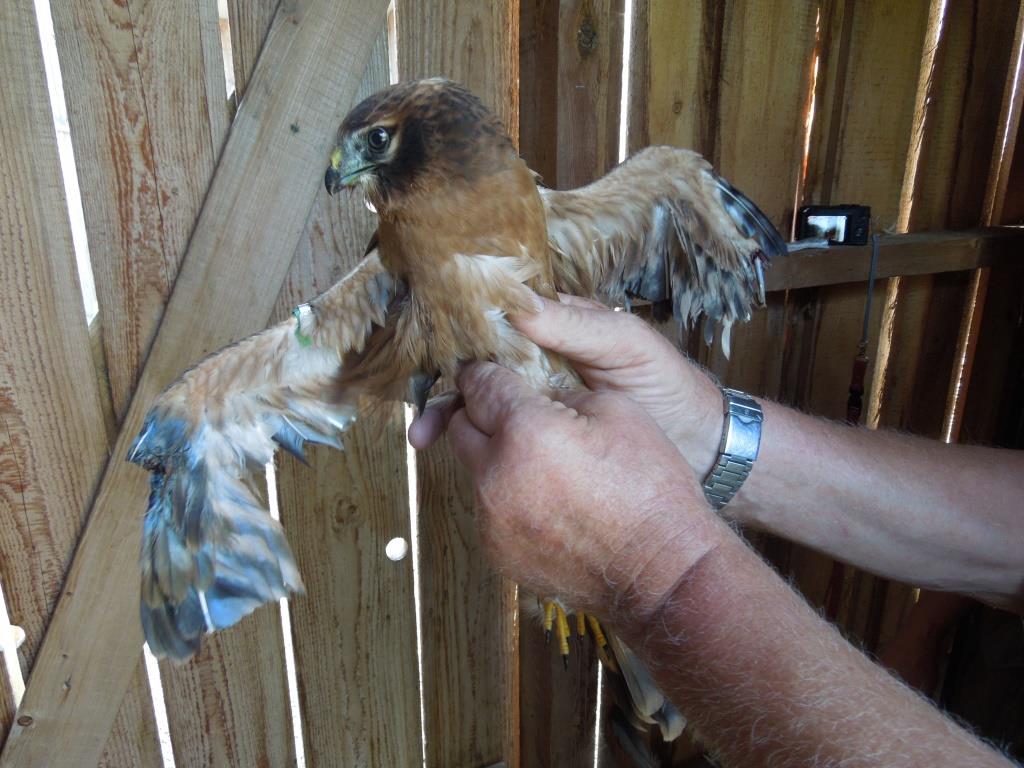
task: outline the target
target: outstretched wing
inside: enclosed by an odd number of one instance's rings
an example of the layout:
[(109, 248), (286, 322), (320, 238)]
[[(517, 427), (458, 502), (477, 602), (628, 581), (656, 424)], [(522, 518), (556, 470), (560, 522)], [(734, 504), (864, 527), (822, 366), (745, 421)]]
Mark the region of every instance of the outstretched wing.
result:
[(626, 304), (632, 299), (644, 299), (671, 310), (681, 325), (689, 327), (703, 315), (705, 341), (712, 344), (715, 324), (721, 323), (723, 350), (729, 354), (729, 333), (733, 322), (749, 320), (751, 304), (764, 302), (763, 268), (772, 257), (786, 253), (786, 244), (770, 221), (749, 199), (716, 174), (701, 156), (691, 151), (667, 147), (651, 147), (640, 152), (596, 182), (574, 191), (541, 190), (547, 217), (548, 236), (559, 290)]
[(210, 356), (182, 376), (155, 401), (127, 458), (152, 472), (149, 505), (145, 519), (141, 555), (141, 619), (146, 639), (155, 655), (183, 660), (198, 650), (203, 634), (230, 626), (262, 604), (302, 590), (302, 582), (281, 526), (271, 518), (252, 483), (252, 473), (262, 470), (278, 446), (302, 458), (305, 442), (341, 447), (340, 434), (354, 419), (358, 384), (338, 392), (338, 377), (344, 365), (357, 358), (374, 335), (384, 333), (404, 296), (404, 287), (383, 268), (374, 250), (349, 275), (316, 300), (297, 309), (293, 318)]

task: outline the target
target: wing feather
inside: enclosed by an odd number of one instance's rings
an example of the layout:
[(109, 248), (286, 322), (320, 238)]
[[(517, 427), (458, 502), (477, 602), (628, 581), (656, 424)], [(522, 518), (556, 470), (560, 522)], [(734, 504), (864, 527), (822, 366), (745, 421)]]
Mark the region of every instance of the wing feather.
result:
[(278, 446), (303, 459), (306, 442), (341, 447), (340, 433), (354, 420), (359, 387), (353, 385), (338, 393), (339, 371), (385, 327), (405, 288), (383, 268), (374, 250), (348, 276), (286, 321), (214, 354), (184, 374), (159, 397), (150, 410), (127, 458), (151, 471), (151, 489), (140, 556), (142, 577), (140, 613), (146, 640), (155, 654), (181, 660), (198, 651), (203, 634), (229, 626), (261, 605), (302, 590), (301, 577), (281, 526), (270, 517), (251, 477), (268, 463)]
[(728, 355), (729, 330), (735, 321), (748, 321), (752, 304), (764, 304), (764, 266), (774, 257), (786, 253), (785, 242), (768, 219), (753, 202), (716, 174), (700, 154), (670, 147), (651, 147), (641, 152), (594, 183), (572, 191), (541, 190), (547, 217), (548, 235), (558, 290), (589, 296), (628, 306), (631, 300), (642, 299), (670, 308), (681, 327), (690, 327), (705, 317), (704, 335), (710, 345), (716, 324), (723, 325), (722, 345)]

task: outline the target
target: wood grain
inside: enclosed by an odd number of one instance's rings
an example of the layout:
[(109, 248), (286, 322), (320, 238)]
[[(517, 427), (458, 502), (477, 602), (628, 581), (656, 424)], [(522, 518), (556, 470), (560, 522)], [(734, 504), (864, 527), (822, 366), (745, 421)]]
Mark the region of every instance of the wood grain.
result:
[(709, 136), (718, 110), (712, 98), (717, 91), (717, 78), (715, 72), (719, 65), (721, 14), (724, 8), (721, 2), (702, 2), (680, 3), (661, 1), (648, 4), (648, 44), (644, 57), (648, 63), (646, 110), (650, 143), (662, 143), (692, 149), (710, 157), (714, 151), (713, 141)]
[(10, 680), (5, 670), (0, 670), (0, 733), (5, 738), (13, 720), (15, 709), (14, 695), (11, 686)]
[[(550, 166), (543, 170), (550, 185), (565, 189), (584, 185), (603, 175), (618, 162), (622, 63), (623, 3), (612, 0), (565, 0), (557, 4), (538, 4), (525, 20), (534, 26), (520, 28), (523, 38), (555, 46), (554, 51), (534, 46), (520, 51), (524, 66), (545, 79), (530, 85), (534, 92), (544, 92), (544, 104), (555, 111), (547, 116), (524, 116), (523, 123), (532, 127), (523, 137), (523, 155), (536, 157)], [(573, 644), (568, 671), (564, 667), (555, 645), (545, 643), (536, 615), (534, 595), (520, 596), (528, 610), (521, 611), (520, 654), (521, 759), (524, 765), (593, 766), (597, 698), (597, 659), (591, 644)]]
[[(0, 15), (5, 38), (2, 45), (3, 69), (11, 80), (4, 97), (0, 131), (3, 171), (9, 190), (0, 212), (0, 239), (4, 253), (0, 275), (0, 422), (0, 572), (12, 621), (25, 629), (27, 637), (19, 652), (23, 673), (28, 677), (84, 521), (87, 505), (108, 454), (104, 399), (97, 385), (70, 236), (67, 210), (55, 148), (56, 141), (32, 3), (6, 4)], [(145, 767), (158, 758), (151, 707), (125, 707), (117, 717), (110, 755)], [(148, 703), (148, 684), (136, 675), (132, 691), (137, 699)]]
[[(249, 101), (238, 113), (161, 326), (113, 453), (123, 457), (152, 397), (190, 363), (217, 348), (265, 325), (287, 268), (278, 254), (294, 250), (322, 173), (323, 160), (341, 114), (349, 107), (374, 37), (384, 18), (386, 3), (360, 4), (361, 13), (354, 13), (354, 4), (314, 0), (290, 5), (281, 23), (276, 24), (254, 73)], [(118, 460), (110, 464), (98, 491), (90, 519), (41, 650), (22, 705), (32, 725), (13, 728), (0, 761), (2, 765), (83, 765), (98, 761), (118, 705), (130, 681), (141, 640), (137, 619), (136, 564), (140, 517), (127, 511), (142, 508), (146, 494), (146, 474)], [(70, 678), (78, 683), (67, 690), (61, 686)]]
[(559, 5), (558, 23), (557, 126), (556, 187), (568, 189), (588, 184), (618, 163), (619, 123), (622, 38), (622, 3), (615, 0), (563, 0)]
[[(396, 404), (385, 418), (360, 421), (344, 435), (345, 453), (326, 450), (311, 451), (309, 468), (290, 457), (279, 456), (277, 480), (281, 517), (305, 581), (306, 595), (290, 601), (307, 766), (361, 765), (371, 767), (420, 766), (422, 757), (416, 641), (416, 623), (412, 556), (393, 563), (384, 556), (385, 545), (396, 536), (412, 541), (403, 407)], [(275, 318), (285, 318), (296, 305), (330, 286), (361, 259), (377, 223), (358, 194), (330, 198), (321, 186), (275, 309)], [(388, 50), (386, 30), (380, 32), (356, 98), (360, 99), (388, 85)]]
[[(107, 367), (117, 399), (118, 416), (138, 374), (139, 362), (160, 317), (228, 130), (220, 43), (213, 34), (214, 51), (210, 51), (210, 29), (216, 30), (215, 3), (185, 4), (134, 2), (120, 10), (126, 17), (117, 19), (105, 3), (77, 3), (61, 6), (57, 25), (62, 54), (79, 65), (65, 70), (74, 136), (79, 156), (89, 159), (79, 168), (95, 266), (102, 285), (102, 321), (139, 332), (141, 347), (133, 351), (107, 336)], [(247, 659), (259, 647), (264, 659), (259, 677), (231, 659), (232, 640), (215, 639), (194, 664), (183, 667), (163, 666), (162, 674), (176, 758), (183, 763), (250, 764), (266, 753), (280, 761), (292, 751), (279, 624), (273, 614), (262, 613), (238, 636), (236, 658)], [(159, 281), (141, 286), (127, 276), (123, 265), (159, 276)], [(118, 198), (118, 189), (142, 190), (142, 197)], [(203, 664), (219, 664), (221, 674), (202, 674)], [(109, 238), (109, 233), (135, 229), (132, 237)], [(96, 92), (114, 94), (108, 102), (88, 98)], [(153, 247), (132, 251), (137, 236)], [(140, 302), (140, 288), (149, 294)], [(258, 735), (267, 734), (269, 746)], [(122, 109), (110, 110), (109, 101)], [(124, 141), (135, 135), (138, 143)]]
[[(267, 762), (284, 766), (295, 762), (279, 613), (272, 609), (260, 611), (236, 629), (210, 638), (200, 654), (186, 665), (163, 662), (160, 669), (174, 756), (177, 764), (243, 766)], [(207, 29), (216, 27), (215, 3), (203, 1), (193, 15), (177, 21), (198, 28), (207, 73), (204, 79), (209, 118), (205, 135), (200, 122), (191, 123), (192, 142), (185, 126), (177, 126), (179, 130), (165, 135), (162, 122), (153, 129), (154, 145), (182, 146), (207, 141), (212, 153), (208, 163), (201, 153), (166, 152), (167, 158), (158, 166), (160, 179), (186, 177), (201, 188), (188, 207), (163, 209), (160, 223), (168, 230), (190, 233), (228, 131), (222, 55), (219, 36), (211, 41)], [(160, 77), (173, 50), (156, 46), (139, 60), (148, 101), (157, 101), (165, 111), (175, 100), (176, 90)], [(148, 6), (136, 22), (142, 35), (156, 38), (167, 21), (146, 12), (166, 11), (166, 4)], [(198, 98), (199, 72), (191, 84), (193, 99)], [(260, 659), (257, 675), (252, 673), (252, 658)], [(179, 240), (181, 255), (187, 240)]]
[(236, 103), (241, 101), (279, 6), (281, 0), (227, 0), (231, 40)]
[[(772, 3), (741, 3), (729, 6), (724, 13), (719, 81), (702, 83), (702, 89), (717, 89), (713, 162), (718, 171), (749, 196), (788, 239), (796, 189), (801, 172), (805, 114), (815, 40), (815, 8), (798, 0)], [(756, 311), (750, 323), (733, 328), (731, 358), (726, 358), (720, 343), (704, 351), (703, 358), (709, 368), (729, 386), (774, 397), (779, 375), (776, 365), (781, 360), (783, 336), (780, 332), (786, 307), (777, 299), (762, 311)]]
[[(821, 80), (820, 125), (813, 136), (807, 187), (808, 198), (821, 203), (860, 202), (871, 205), (876, 231), (895, 225), (898, 216), (899, 198), (909, 144), (928, 9), (925, 4), (899, 9), (880, 5), (837, 2), (823, 18), (829, 49)], [(816, 355), (809, 409), (838, 419), (844, 416), (850, 368), (860, 334), (860, 321), (836, 322), (825, 319), (836, 335), (822, 336)], [(856, 288), (835, 288), (822, 295), (823, 312), (851, 318), (863, 314), (864, 294)], [(885, 290), (879, 285), (879, 300)]]
[[(122, 417), (177, 272), (227, 132), (228, 120), (215, 3), (160, 3), (139, 0), (124, 4), (97, 2), (54, 4), (58, 48), (65, 62), (64, 77), (90, 245), (100, 302), (106, 369), (118, 421)], [(175, 686), (175, 674), (164, 671), (171, 734), (184, 733), (176, 744), (192, 744), (194, 733), (208, 733), (205, 716), (197, 722), (180, 714), (204, 710), (189, 697), (202, 688)], [(236, 709), (240, 711), (249, 678), (247, 673), (239, 679)], [(148, 690), (145, 695), (130, 692), (126, 706), (139, 707)], [(257, 719), (265, 707), (245, 713), (248, 719)], [(112, 764), (136, 761), (109, 755)], [(145, 682), (141, 661), (135, 679)], [(126, 742), (114, 733), (112, 743)]]
[[(822, 60), (819, 94), (820, 118), (813, 133), (806, 191), (808, 201), (827, 203), (856, 202), (871, 205), (875, 231), (895, 227), (900, 220), (900, 196), (914, 133), (914, 119), (928, 19), (929, 6), (923, 3), (898, 10), (878, 5), (836, 2), (822, 11)], [(820, 309), (818, 342), (814, 351), (808, 400), (803, 404), (812, 412), (839, 419), (845, 418), (851, 370), (861, 332), (866, 295), (863, 285), (848, 284), (824, 289), (819, 293)], [(805, 593), (822, 598), (829, 589), (837, 593), (840, 623), (862, 636), (874, 586), (873, 578), (847, 568), (836, 571), (823, 557), (795, 553), (794, 565)], [(897, 298), (895, 282), (887, 293), (885, 283), (876, 285), (868, 349), (869, 366), (877, 361), (886, 296)], [(870, 366), (864, 401), (870, 405), (874, 386), (883, 384), (881, 378), (873, 381)], [(894, 326), (886, 324), (888, 334)]]
[[(757, 3), (715, 1), (696, 3), (643, 3), (634, 18), (630, 128), (630, 147), (665, 143), (697, 149), (761, 207), (786, 237), (789, 231), (794, 198), (801, 169), (803, 129), (815, 35), (814, 6), (801, 2)], [(768, 307), (755, 311), (750, 323), (732, 329), (732, 357), (726, 360), (719, 343), (708, 349), (694, 332), (688, 340), (689, 353), (708, 366), (728, 385), (775, 398), (789, 397), (807, 375), (807, 338), (816, 332), (816, 318), (805, 303), (791, 302), (783, 292), (768, 296)], [(670, 747), (652, 743), (664, 766), (682, 764), (701, 749), (686, 736)], [(780, 544), (774, 560), (788, 563), (789, 548)], [(673, 321), (661, 329), (669, 338), (679, 341)]]
[(520, 153), (531, 169), (540, 175), (543, 183), (551, 186), (557, 183), (558, 120), (559, 0), (520, 0), (520, 126)]
[[(513, 671), (516, 664), (514, 587), (497, 576), (486, 562), (478, 544), (472, 489), (462, 476), (445, 443), (417, 455), (419, 532), (421, 563), (422, 642), (428, 766), (485, 765), (514, 758), (513, 733), (519, 732)], [(456, 79), (476, 94), (501, 118), (514, 140), (518, 141), (518, 3), (514, 0), (499, 0), (485, 4), (463, 0), (445, 0), (433, 3), (396, 0), (399, 77), (403, 79), (440, 75)]]

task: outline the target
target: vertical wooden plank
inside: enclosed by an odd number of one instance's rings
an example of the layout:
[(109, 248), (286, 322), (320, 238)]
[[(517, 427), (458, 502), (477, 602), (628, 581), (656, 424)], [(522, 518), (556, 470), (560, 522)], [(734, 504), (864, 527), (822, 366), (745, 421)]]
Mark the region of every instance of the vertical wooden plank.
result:
[(12, 689), (6, 672), (0, 670), (0, 735), (6, 737), (12, 722), (15, 710), (14, 698)]
[[(92, 258), (97, 281), (108, 373), (117, 417), (123, 415), (183, 256), (228, 128), (222, 61), (218, 46), (210, 56), (208, 27), (216, 28), (216, 4), (210, 0), (189, 4), (142, 0), (117, 4), (100, 0), (88, 3), (54, 3), (55, 23), (63, 61), (70, 120), (77, 153)], [(163, 667), (162, 674), (176, 757), (185, 764), (205, 762), (248, 764), (264, 753), (262, 745), (248, 743), (248, 737), (267, 738), (278, 747), (268, 752), (276, 757), (291, 753), (283, 670), (278, 625), (271, 614), (258, 617), (239, 635), (246, 637), (233, 660), (217, 638), (189, 668)], [(253, 676), (243, 660), (262, 655), (261, 675)], [(200, 665), (220, 665), (220, 674), (203, 674)], [(262, 727), (235, 728), (239, 724), (258, 723), (265, 716)]]
[[(788, 240), (796, 186), (801, 172), (807, 100), (815, 42), (816, 7), (800, 0), (768, 4), (750, 2), (730, 3), (723, 15), (720, 81), (702, 84), (703, 89), (717, 88), (718, 94), (712, 101), (719, 107), (714, 124), (714, 153), (711, 159), (718, 170), (756, 203)], [(725, 358), (722, 346), (717, 343), (705, 352), (708, 365), (726, 384), (757, 394), (771, 394), (779, 379), (778, 364), (781, 360), (781, 326), (785, 312), (783, 297), (774, 297), (766, 309), (754, 311), (751, 322), (733, 327), (731, 359)]]
[[(307, 766), (361, 765), (370, 767), (419, 766), (422, 758), (412, 557), (393, 563), (383, 555), (387, 542), (396, 536), (412, 542), (408, 501), (408, 477), (403, 408), (395, 404), (386, 417), (358, 423), (344, 435), (345, 451), (311, 450), (309, 468), (290, 457), (280, 457), (277, 481), (282, 519), (306, 584), (306, 595), (290, 601)], [(274, 313), (281, 320), (298, 304), (331, 285), (360, 260), (377, 223), (357, 193), (332, 199), (320, 189)], [(356, 100), (388, 85), (388, 52), (386, 31), (381, 31)]]
[(619, 114), (621, 91), (622, 3), (615, 0), (562, 0), (559, 7), (558, 84), (557, 115), (557, 188), (568, 189), (584, 185), (602, 175), (618, 162)]
[[(814, 127), (805, 201), (824, 203), (863, 203), (871, 205), (875, 231), (893, 227), (899, 218), (901, 193), (908, 153), (912, 149), (914, 114), (930, 5), (925, 3), (899, 8), (839, 1), (823, 6), (819, 116)], [(861, 333), (866, 295), (865, 284), (852, 284), (819, 290), (821, 317), (806, 408), (834, 419), (844, 419), (852, 365)], [(835, 592), (841, 623), (862, 637), (875, 626), (869, 619), (875, 607), (884, 603), (888, 585), (853, 569), (835, 570), (824, 557), (799, 550), (792, 557), (801, 588), (812, 598), (824, 599), (830, 590)], [(882, 312), (885, 308), (886, 288), (877, 284), (870, 329), (869, 361), (877, 361)], [(928, 281), (919, 281), (907, 306), (924, 306)], [(872, 396), (869, 370), (865, 403)]]
[(540, 174), (544, 184), (550, 186), (557, 184), (558, 125), (559, 0), (522, 0), (520, 22), (520, 153), (531, 169)]
[[(972, 82), (975, 69), (988, 69), (987, 62), (996, 58), (1006, 66), (1015, 18), (1013, 3), (982, 10), (975, 1), (947, 5), (942, 32), (937, 47), (909, 220), (910, 231), (979, 223), (985, 190), (971, 177), (958, 174), (958, 159), (962, 150), (973, 155), (985, 149), (990, 157), (996, 133), (996, 109), (978, 110), (981, 104), (998, 105), (1004, 82), (999, 76)], [(948, 342), (957, 335), (960, 311), (969, 288), (967, 275), (920, 276), (901, 280), (899, 303), (893, 321), (891, 349), (879, 411), (880, 424), (938, 437), (946, 404), (947, 373), (954, 368), (955, 345)], [(973, 222), (963, 218), (971, 209), (978, 213)]]
[[(543, 67), (543, 84), (533, 83), (531, 89), (543, 88), (547, 96), (542, 107), (552, 111), (544, 115), (524, 115), (524, 122), (544, 128), (523, 135), (523, 154), (549, 163), (547, 183), (563, 189), (581, 186), (601, 176), (618, 162), (622, 63), (623, 3), (613, 0), (564, 0), (557, 4), (536, 3), (530, 13), (524, 15), (523, 39), (549, 41), (549, 48), (534, 59), (537, 48), (522, 50), (524, 66)], [(591, 643), (573, 643), (567, 671), (554, 646), (545, 643), (536, 618), (535, 595), (521, 595), (523, 622), (520, 635), (520, 660), (521, 758), (524, 765), (593, 766), (597, 695), (597, 661)]]
[(96, 385), (71, 239), (33, 3), (21, 0), (0, 8), (0, 67), (9, 79), (0, 104), (0, 169), (7, 185), (0, 212), (0, 425), (3, 448), (0, 459), (0, 573), (12, 622), (25, 628), (27, 637), (19, 652), (23, 672), (30, 670), (83, 522), (85, 508), (108, 452), (101, 399)]
[[(479, 549), (473, 511), (473, 495), (444, 443), (417, 457), (422, 620), (424, 631), (422, 641), (428, 766), (485, 765), (515, 757), (511, 736), (517, 729), (516, 687), (513, 682), (515, 609), (513, 587), (493, 573)], [(398, 68), (402, 80), (440, 74), (462, 82), (496, 112), (517, 142), (518, 138), (518, 0), (500, 0), (485, 4), (463, 0), (445, 0), (431, 4), (397, 0)]]
[(207, 71), (200, 38), (199, 4), (163, 3), (147, 0), (132, 2), (55, 0), (52, 6), (92, 262), (96, 281), (108, 374), (117, 418), (123, 417), (139, 371), (161, 317), (223, 137), (212, 138), (206, 90)]
[[(862, 202), (871, 205), (876, 231), (895, 225), (898, 214), (900, 193), (910, 139), (922, 50), (928, 18), (928, 6), (925, 2), (899, 8), (878, 4), (836, 2), (821, 21), (830, 28), (824, 37), (830, 45), (822, 90), (820, 131), (816, 131), (809, 164), (807, 190), (810, 201), (828, 203)], [(831, 332), (820, 334), (808, 407), (814, 412), (834, 418), (844, 418), (850, 369), (860, 335), (865, 293), (862, 285), (827, 288), (822, 293), (822, 308)], [(877, 299), (881, 299), (884, 290), (879, 285)]]
[(648, 69), (647, 108), (650, 143), (667, 144), (692, 149), (708, 156), (713, 154), (713, 122), (718, 113), (714, 99), (717, 95), (723, 4), (717, 0), (681, 3), (670, 0), (653, 0), (648, 5)]
[[(124, 456), (152, 398), (187, 365), (205, 354), (265, 325), (272, 311), (275, 290), (288, 270), (279, 253), (293, 251), (302, 233), (302, 220), (314, 198), (332, 133), (355, 92), (359, 77), (350, 71), (364, 69), (376, 31), (383, 22), (387, 4), (381, 0), (360, 4), (361, 13), (353, 13), (352, 2), (309, 0), (280, 12), (253, 76), (250, 98), (240, 107), (190, 243), (184, 265), (114, 449), (114, 455)], [(4, 766), (29, 762), (57, 766), (96, 762), (129, 682), (142, 636), (137, 619), (137, 556), (141, 516), (124, 513), (144, 503), (147, 482), (144, 473), (120, 460), (110, 463), (97, 490), (91, 514), (39, 653), (21, 708), (33, 722), (13, 727), (0, 760)], [(266, 659), (257, 653), (238, 659), (250, 674), (254, 658), (264, 671)], [(274, 714), (253, 709), (251, 717)], [(301, 137), (291, 126), (302, 125)], [(78, 684), (66, 688), (69, 677)]]
[[(257, 612), (229, 633), (212, 636), (196, 657), (185, 665), (160, 664), (175, 761), (180, 765), (217, 765), (246, 766), (255, 764), (294, 765), (295, 759), (279, 613), (271, 607)], [(218, 114), (226, 109), (223, 73), (224, 63), (218, 48), (215, 60), (205, 59), (220, 88), (209, 94), (208, 155), (174, 155), (182, 136), (191, 133), (198, 139), (205, 138), (201, 122), (179, 127), (177, 134), (155, 133), (154, 144), (164, 148), (165, 161), (159, 165), (161, 183), (188, 173), (197, 192), (178, 211), (162, 211), (163, 227), (179, 229), (182, 236), (167, 245), (180, 261), (228, 131), (228, 122)], [(253, 3), (232, 33), (239, 38), (235, 62), (237, 99), (241, 99), (259, 52), (249, 47), (256, 42), (261, 48), (272, 18), (269, 4)], [(169, 24), (188, 25), (199, 31), (210, 13), (216, 14), (216, 2), (203, 0), (191, 11), (180, 5), (187, 17), (176, 19), (166, 17), (172, 5), (151, 1), (133, 17), (143, 39), (158, 37)], [(162, 73), (174, 49), (166, 45), (139, 59), (149, 106), (155, 94), (170, 91)], [(244, 23), (253, 19), (268, 25), (261, 34), (250, 31)], [(202, 40), (193, 33), (188, 42), (193, 52), (201, 51)], [(198, 72), (188, 81), (194, 90), (203, 81)], [(158, 107), (167, 110), (173, 106), (166, 97)], [(197, 90), (190, 95), (191, 104), (201, 97)]]
[(227, 0), (231, 39), (236, 102), (241, 100), (277, 10), (280, 0)]

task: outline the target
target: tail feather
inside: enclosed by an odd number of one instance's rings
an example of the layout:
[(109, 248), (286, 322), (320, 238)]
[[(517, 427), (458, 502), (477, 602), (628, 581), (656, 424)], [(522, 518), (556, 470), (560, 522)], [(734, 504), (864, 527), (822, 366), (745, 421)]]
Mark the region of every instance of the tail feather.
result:
[(610, 632), (608, 638), (628, 691), (633, 713), (640, 721), (650, 724), (657, 724), (665, 741), (672, 741), (680, 736), (686, 725), (685, 718), (660, 690), (648, 671), (632, 651)]

